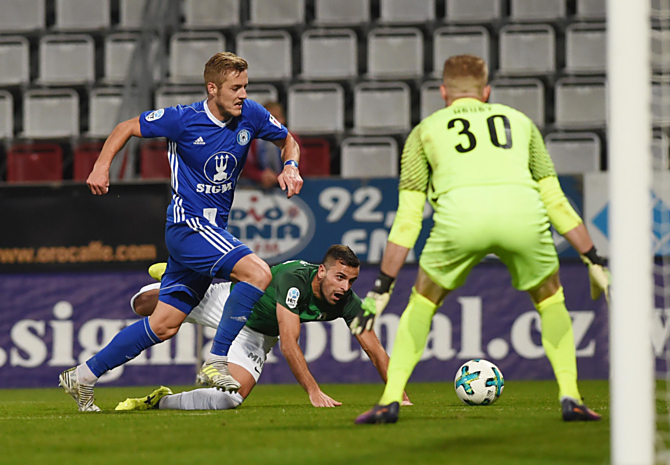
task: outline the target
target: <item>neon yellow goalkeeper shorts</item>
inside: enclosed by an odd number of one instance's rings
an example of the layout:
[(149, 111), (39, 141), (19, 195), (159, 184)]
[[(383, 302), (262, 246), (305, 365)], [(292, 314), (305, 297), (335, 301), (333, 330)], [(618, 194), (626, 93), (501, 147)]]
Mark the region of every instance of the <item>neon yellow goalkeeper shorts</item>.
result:
[(559, 269), (559, 262), (551, 234), (549, 220), (544, 206), (537, 191), (529, 187), (504, 185), (506, 186), (482, 186), (457, 188), (439, 197), (435, 205), (434, 224), (419, 261), (420, 266), (434, 282), (449, 290), (456, 289), (464, 283), (471, 269), (488, 254), (493, 253), (503, 261), (511, 273), (513, 286), (520, 290), (529, 290), (537, 287)]

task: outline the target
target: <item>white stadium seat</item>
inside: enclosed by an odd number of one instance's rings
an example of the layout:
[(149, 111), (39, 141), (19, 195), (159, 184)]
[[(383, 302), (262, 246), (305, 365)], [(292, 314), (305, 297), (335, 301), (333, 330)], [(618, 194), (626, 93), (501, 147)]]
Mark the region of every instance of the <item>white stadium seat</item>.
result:
[(670, 150), (670, 141), (666, 135), (661, 131), (656, 130), (653, 134), (652, 147), (652, 158), (654, 170), (661, 171), (667, 171), (670, 167), (670, 158), (669, 154)]
[(491, 88), (490, 103), (497, 103), (506, 105), (516, 109), (527, 115), (538, 127), (543, 127), (545, 123), (545, 92), (543, 82), (537, 79), (502, 79), (495, 80), (490, 83)]
[(110, 24), (110, 0), (56, 0), (55, 10), (55, 28), (61, 30), (92, 30), (109, 28)]
[(306, 79), (344, 79), (356, 77), (358, 73), (358, 55), (357, 38), (355, 32), (350, 29), (314, 29), (303, 32), (301, 37), (302, 47), (302, 77)]
[(665, 29), (665, 30), (652, 29), (651, 42), (652, 64), (654, 71), (666, 74), (670, 71), (670, 54), (665, 51), (670, 49), (670, 30)]
[(250, 0), (250, 19), (249, 24), (256, 26), (290, 26), (304, 23), (305, 15), (305, 0)]
[(364, 178), (387, 177), (397, 177), (398, 173), (398, 145), (394, 138), (386, 137), (353, 137), (344, 139), (341, 150), (341, 176), (344, 178)]
[(157, 109), (180, 105), (189, 105), (193, 103), (205, 100), (207, 96), (204, 86), (164, 86), (155, 91), (155, 107)]
[(511, 19), (515, 21), (528, 21), (535, 22), (548, 21), (560, 19), (566, 17), (566, 0), (511, 0)]
[(269, 84), (249, 84), (247, 88), (247, 98), (263, 105), (267, 102), (278, 102), (278, 92), (277, 88), (273, 85)]
[(404, 0), (381, 0), (380, 7), (380, 22), (388, 24), (419, 24), (435, 20), (435, 0), (414, 0), (410, 1)]
[(322, 25), (355, 25), (369, 22), (370, 18), (370, 0), (315, 0), (315, 24)]
[(433, 35), (433, 71), (432, 73), (434, 77), (442, 77), (444, 62), (450, 57), (456, 55), (466, 54), (478, 56), (489, 62), (490, 60), (490, 38), (488, 30), (484, 27), (480, 26), (462, 26), (460, 27), (445, 27), (436, 29)]
[(203, 72), (205, 63), (214, 55), (225, 50), (226, 44), (224, 36), (216, 32), (179, 32), (172, 35), (170, 42), (169, 66), (171, 82), (182, 83), (203, 82)]
[(670, 80), (661, 78), (660, 79), (656, 78), (652, 83), (652, 122), (655, 127), (670, 127)]
[(446, 0), (446, 21), (451, 22), (460, 22), (483, 23), (496, 21), (501, 18), (502, 12), (501, 0)]
[(2, 90), (0, 90), (0, 138), (7, 140), (13, 138), (14, 127), (13, 110), (13, 98), (10, 92)]
[(82, 34), (72, 35), (44, 35), (39, 42), (39, 83), (48, 85), (79, 84), (92, 83), (95, 79), (95, 45), (91, 36)]
[[(136, 33), (117, 33), (106, 36), (104, 40), (104, 67), (103, 80), (108, 83), (113, 84), (120, 84), (125, 81), (136, 45), (140, 35)], [(152, 51), (151, 53), (155, 55), (158, 49), (158, 39), (154, 38), (151, 43)], [(160, 77), (160, 68), (157, 68), (153, 79), (157, 81)]]
[(445, 108), (446, 104), (442, 98), (439, 89), (443, 81), (427, 81), (422, 84), (420, 91), (420, 106), (421, 104), (420, 116), (422, 120), (436, 111)]
[(299, 134), (325, 134), (340, 133), (344, 131), (344, 90), (340, 84), (295, 84), (289, 88), (288, 95), (287, 119), (290, 124), (291, 130)]
[(120, 0), (119, 5), (119, 12), (120, 20), (118, 26), (122, 29), (140, 29), (143, 23), (143, 16), (145, 5), (147, 0)]
[(606, 70), (606, 34), (605, 23), (573, 23), (567, 27), (565, 45), (566, 43), (566, 72), (574, 74), (586, 74), (590, 73), (605, 74)]
[(118, 122), (118, 118), (123, 100), (123, 90), (120, 88), (98, 88), (92, 90), (89, 95), (89, 125), (88, 136), (93, 137), (106, 138), (112, 131)]
[(183, 4), (185, 20), (184, 27), (188, 29), (219, 29), (225, 27), (236, 26), (240, 24), (240, 0), (185, 0)]
[(606, 84), (604, 79), (596, 78), (563, 78), (556, 83), (555, 92), (555, 124), (558, 129), (596, 128), (605, 127), (607, 117)]
[(410, 90), (408, 84), (401, 82), (363, 82), (356, 85), (354, 91), (354, 131), (361, 133), (397, 133), (408, 132), (411, 128), (411, 113)]
[(545, 143), (548, 151), (554, 163), (557, 174), (582, 174), (600, 171), (600, 160), (601, 144), (600, 139), (597, 134), (591, 133), (551, 133), (545, 139)]
[(46, 26), (46, 21), (45, 6), (46, 0), (3, 0), (1, 5), (0, 24), (0, 33), (40, 30), (44, 30)]
[(245, 59), (249, 65), (248, 73), (250, 81), (259, 80), (278, 80), (287, 79), (292, 76), (292, 52), (291, 37), (287, 31), (281, 30), (270, 31), (266, 30), (252, 30), (242, 32), (237, 35), (237, 54)]
[(379, 79), (411, 78), (423, 76), (423, 49), (423, 36), (420, 30), (415, 28), (384, 28), (371, 30), (368, 35), (368, 73), (370, 78)]
[(577, 0), (577, 17), (581, 19), (606, 19), (606, 0)]
[(538, 75), (552, 73), (556, 70), (555, 47), (555, 33), (552, 27), (548, 25), (536, 24), (538, 25), (508, 25), (501, 28), (499, 36), (499, 48), (500, 52), (499, 59), (499, 70), (500, 74), (517, 75)]
[(76, 91), (69, 89), (33, 89), (25, 92), (24, 96), (23, 117), (23, 126), (24, 132), (21, 137), (28, 138), (49, 138), (72, 137), (79, 135), (79, 97)]
[(0, 36), (0, 86), (18, 85), (27, 84), (30, 80), (30, 65), (29, 42), (24, 36)]

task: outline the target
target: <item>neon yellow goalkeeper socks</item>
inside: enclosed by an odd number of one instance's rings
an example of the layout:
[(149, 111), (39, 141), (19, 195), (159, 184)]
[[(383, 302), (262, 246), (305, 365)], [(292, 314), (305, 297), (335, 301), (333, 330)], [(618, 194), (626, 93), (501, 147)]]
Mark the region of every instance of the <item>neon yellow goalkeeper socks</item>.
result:
[(388, 368), (388, 379), (384, 393), (379, 403), (385, 405), (395, 402), (402, 402), (404, 390), (408, 380), (423, 352), (430, 329), (433, 316), (437, 309), (437, 305), (421, 295), (413, 287), (407, 308), (401, 316)]
[(568, 396), (580, 401), (581, 397), (577, 385), (577, 372), (574, 339), (571, 319), (564, 302), (563, 288), (560, 287), (556, 294), (535, 305), (541, 317), (542, 329), (542, 343), (551, 364), (559, 386), (559, 399), (564, 396)]

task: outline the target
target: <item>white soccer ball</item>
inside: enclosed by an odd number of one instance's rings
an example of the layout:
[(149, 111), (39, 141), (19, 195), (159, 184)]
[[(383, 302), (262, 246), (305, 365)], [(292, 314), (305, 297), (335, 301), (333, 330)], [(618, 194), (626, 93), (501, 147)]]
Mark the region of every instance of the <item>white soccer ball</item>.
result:
[(504, 388), (504, 379), (502, 374), (496, 365), (486, 360), (480, 359), (475, 359), (464, 363), (458, 370), (455, 377), (455, 388), (457, 396), (465, 403), (469, 405), (489, 405), (494, 403), (501, 395)]

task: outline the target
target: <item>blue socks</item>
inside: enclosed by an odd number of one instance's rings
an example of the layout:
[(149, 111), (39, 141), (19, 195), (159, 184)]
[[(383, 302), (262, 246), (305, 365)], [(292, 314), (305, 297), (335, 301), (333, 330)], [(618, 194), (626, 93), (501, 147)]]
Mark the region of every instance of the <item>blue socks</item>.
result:
[(245, 325), (249, 316), (251, 315), (253, 307), (265, 292), (254, 286), (245, 282), (240, 282), (235, 284), (225, 304), (222, 317), (220, 322), (212, 345), (211, 354), (218, 356), (227, 356), (230, 346), (237, 335)]
[(95, 355), (86, 362), (91, 371), (96, 377), (100, 377), (104, 373), (133, 359), (137, 356), (144, 350), (158, 343), (162, 342), (154, 333), (149, 324), (149, 318), (147, 317), (123, 329), (113, 338), (111, 342)]

